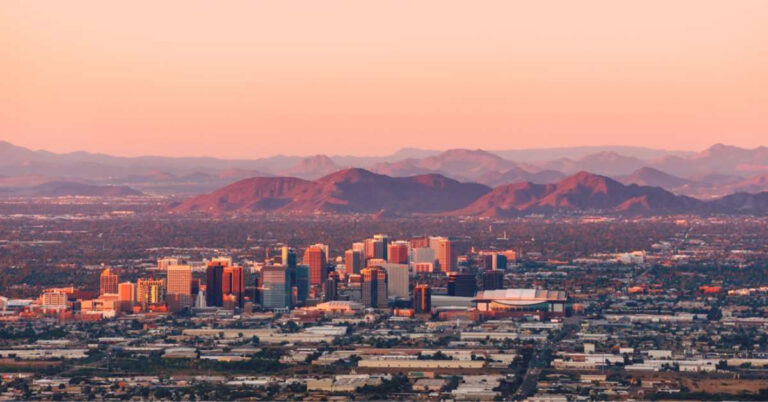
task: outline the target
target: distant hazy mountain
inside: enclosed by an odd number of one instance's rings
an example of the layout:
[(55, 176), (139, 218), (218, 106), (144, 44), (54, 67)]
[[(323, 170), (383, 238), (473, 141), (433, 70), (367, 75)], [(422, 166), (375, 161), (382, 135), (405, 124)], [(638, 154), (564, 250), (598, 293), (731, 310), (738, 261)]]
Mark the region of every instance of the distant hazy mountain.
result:
[(396, 162), (375, 164), (370, 170), (378, 173), (396, 176), (407, 176), (432, 173), (441, 174), (455, 179), (467, 181), (477, 180), (484, 175), (493, 174), (501, 174), (518, 167), (515, 163), (504, 159), (492, 153), (481, 150), (454, 149), (421, 159), (410, 158)]
[[(45, 151), (34, 151), (5, 142), (0, 141), (0, 174), (12, 176), (35, 174), (54, 177), (66, 177), (101, 180), (148, 174), (152, 172), (164, 172), (174, 175), (181, 175), (199, 171), (218, 171), (231, 168), (256, 169), (267, 164), (285, 163), (286, 157), (279, 156), (252, 160), (235, 160), (200, 157), (184, 157), (180, 158), (148, 156), (136, 157), (120, 157), (84, 152), (77, 152), (58, 154)], [(292, 165), (301, 158), (289, 160), (285, 167)]]
[(701, 199), (712, 199), (739, 192), (756, 193), (768, 191), (768, 173), (759, 174), (746, 179), (738, 176), (714, 173), (710, 174), (694, 175), (686, 179), (671, 175), (654, 168), (644, 167), (629, 175), (615, 176), (617, 180), (625, 184), (633, 184), (661, 187), (676, 194), (685, 195)]
[[(58, 154), (45, 151), (34, 151), (0, 141), (0, 177), (0, 187), (22, 187), (50, 181), (68, 181), (102, 185), (106, 184), (127, 185), (145, 192), (168, 194), (195, 194), (211, 191), (238, 180), (250, 177), (287, 176), (314, 179), (348, 166), (366, 168), (377, 173), (398, 177), (428, 174), (440, 174), (459, 181), (483, 183), (493, 186), (524, 181), (541, 184), (552, 183), (578, 171), (586, 171), (618, 178), (628, 183), (626, 176), (635, 175), (631, 180), (638, 183), (658, 185), (676, 193), (705, 198), (719, 197), (734, 191), (756, 192), (765, 188), (761, 182), (743, 183), (753, 177), (768, 173), (768, 147), (749, 149), (717, 144), (699, 153), (687, 153), (632, 147), (582, 147), (497, 151), (458, 149), (443, 151), (407, 148), (389, 155), (373, 157), (319, 155), (308, 157), (279, 155), (252, 159), (225, 159), (201, 157), (178, 158), (149, 156), (131, 158), (84, 152)], [(677, 179), (689, 181), (680, 185)], [(662, 178), (660, 172), (671, 177)], [(640, 168), (649, 168), (638, 173)]]
[(545, 170), (533, 172), (517, 167), (515, 167), (504, 172), (488, 172), (476, 178), (474, 181), (494, 187), (503, 184), (523, 182), (529, 182), (537, 184), (543, 184), (554, 183), (566, 177), (564, 173), (554, 170)]
[(583, 158), (590, 155), (608, 152), (609, 153), (614, 153), (629, 157), (645, 160), (649, 160), (672, 155), (684, 156), (694, 154), (693, 152), (685, 151), (675, 151), (640, 147), (622, 146), (583, 146), (579, 147), (538, 148), (511, 150), (494, 150), (490, 152), (506, 159), (521, 162), (540, 162), (566, 158), (574, 160)]
[(744, 180), (744, 177), (729, 174), (717, 173), (707, 173), (705, 174), (696, 174), (688, 176), (688, 180), (694, 183), (698, 183), (702, 185), (713, 186), (717, 186), (730, 185), (738, 183)]
[(303, 159), (289, 169), (281, 172), (281, 176), (295, 177), (309, 179), (318, 178), (336, 171), (342, 169), (342, 166), (337, 165), (331, 158), (325, 155), (316, 155)]
[(650, 165), (664, 171), (679, 176), (688, 176), (715, 173), (739, 176), (768, 172), (768, 147), (761, 147), (750, 149), (742, 148), (720, 144), (716, 144), (697, 154), (686, 156), (667, 156), (652, 160)]
[(253, 169), (230, 168), (223, 170), (219, 171), (216, 175), (217, 178), (222, 179), (229, 180), (231, 179), (238, 180), (251, 177), (268, 177), (273, 175), (265, 172)]
[(180, 213), (196, 211), (217, 214), (236, 212), (270, 212), (294, 214), (311, 214), (317, 212), (348, 213), (363, 213), (370, 214), (388, 211), (397, 214), (422, 213), (436, 213), (461, 208), (491, 190), (487, 186), (471, 183), (461, 183), (437, 174), (406, 177), (391, 177), (356, 168), (338, 171), (314, 181), (283, 177), (245, 179), (213, 192), (192, 198), (172, 208), (172, 212)]
[(504, 159), (496, 155), (482, 150), (452, 149), (436, 155), (419, 160), (418, 166), (435, 171), (443, 172), (454, 175), (459, 175), (468, 177), (472, 177), (489, 172), (498, 171), (504, 171), (511, 168), (516, 167), (515, 163)]
[(713, 210), (724, 213), (736, 213), (759, 214), (764, 214), (768, 213), (768, 192), (762, 192), (757, 194), (739, 193), (732, 194), (709, 202)]
[[(273, 174), (292, 168), (306, 157), (281, 155), (250, 159), (227, 159), (208, 157), (164, 157), (158, 156), (120, 157), (82, 151), (58, 154), (46, 151), (34, 151), (0, 140), (0, 175), (13, 176), (35, 174), (60, 177), (77, 177), (87, 179), (105, 179), (146, 174), (154, 171), (168, 173), (174, 175), (184, 175), (193, 172), (217, 172), (230, 169), (251, 170), (269, 174)], [(426, 157), (441, 152), (436, 151), (405, 148), (393, 154), (377, 157), (329, 156), (338, 166), (367, 166), (383, 162), (394, 161), (410, 157)]]
[(749, 178), (745, 180), (738, 182), (728, 186), (733, 192), (741, 192), (754, 193), (768, 191), (768, 173), (764, 173)]
[(588, 155), (576, 160), (564, 158), (551, 161), (539, 164), (543, 168), (564, 172), (570, 174), (581, 171), (590, 171), (598, 174), (615, 175), (628, 174), (641, 167), (645, 166), (647, 163), (640, 159), (632, 157), (627, 157), (614, 152), (606, 151)]
[(404, 177), (425, 174), (437, 173), (435, 171), (419, 166), (420, 159), (408, 158), (395, 162), (386, 162), (377, 164), (371, 167), (370, 170), (377, 173), (397, 177)]
[[(691, 194), (703, 198), (711, 198), (722, 197), (730, 194), (741, 193), (751, 193), (753, 194), (768, 191), (768, 173), (763, 173), (744, 179), (733, 176), (728, 176), (722, 177), (719, 183), (713, 184), (704, 184), (704, 182), (700, 182), (695, 186), (697, 192)], [(685, 191), (684, 187), (682, 190)]]
[(160, 183), (171, 182), (179, 180), (179, 178), (169, 173), (157, 171), (147, 172), (147, 173), (131, 175), (115, 179), (115, 181), (123, 183), (149, 183), (156, 182)]
[(23, 175), (19, 176), (6, 176), (0, 177), (0, 188), (18, 188), (29, 187), (37, 185), (56, 180), (56, 179), (41, 175)]
[(380, 163), (395, 162), (407, 159), (420, 159), (439, 154), (442, 151), (436, 150), (432, 150), (413, 148), (403, 148), (389, 155), (381, 156), (370, 156), (336, 155), (329, 157), (337, 164), (343, 166), (350, 166), (367, 168)]
[(143, 193), (126, 186), (96, 185), (72, 182), (53, 181), (30, 187), (28, 187), (5, 193), (5, 194), (29, 196), (54, 197), (65, 196), (91, 196), (110, 197), (139, 196)]
[(691, 181), (675, 176), (666, 173), (654, 168), (648, 167), (642, 167), (642, 168), (635, 170), (632, 174), (623, 176), (615, 177), (621, 182), (628, 185), (631, 184), (635, 184), (643, 186), (650, 186), (661, 187), (667, 189), (672, 189), (691, 184)]

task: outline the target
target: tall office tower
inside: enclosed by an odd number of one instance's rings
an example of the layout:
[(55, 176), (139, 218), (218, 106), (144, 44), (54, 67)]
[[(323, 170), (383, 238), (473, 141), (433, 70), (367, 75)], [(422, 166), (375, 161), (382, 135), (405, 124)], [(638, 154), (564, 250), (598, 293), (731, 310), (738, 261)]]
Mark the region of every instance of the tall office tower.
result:
[(113, 273), (109, 268), (105, 268), (102, 272), (100, 276), (100, 295), (109, 294), (118, 294), (118, 275)]
[(243, 290), (242, 297), (243, 300), (242, 304), (244, 307), (246, 302), (250, 299), (252, 299), (252, 285), (254, 281), (253, 277), (254, 273), (253, 265), (248, 267), (242, 267), (243, 271), (242, 290)]
[(441, 272), (450, 272), (456, 269), (456, 258), (452, 250), (451, 245), (451, 241), (448, 239), (441, 239), (438, 244), (437, 258), (439, 267)]
[(387, 288), (388, 296), (408, 299), (409, 295), (409, 265), (405, 264), (400, 264), (386, 263), (382, 265), (387, 274)]
[(303, 264), (309, 266), (310, 280), (310, 286), (321, 285), (326, 278), (327, 274), (327, 256), (324, 249), (316, 244), (306, 249)]
[(326, 261), (329, 262), (331, 257), (330, 256), (330, 250), (329, 245), (320, 243), (318, 243), (314, 245), (314, 246), (322, 248), (324, 252), (325, 258), (326, 256)]
[(223, 268), (222, 273), (222, 286), (221, 288), (222, 300), (224, 295), (231, 295), (235, 297), (235, 303), (238, 307), (242, 307), (244, 292), (244, 272), (242, 267), (238, 266), (228, 266)]
[(485, 270), (493, 270), (497, 269), (501, 270), (505, 270), (507, 266), (507, 260), (506, 256), (502, 253), (494, 252), (486, 252), (481, 255), (482, 259), (482, 264)]
[(349, 274), (347, 280), (346, 293), (350, 301), (361, 302), (362, 300), (362, 276), (359, 274)]
[(161, 271), (165, 271), (169, 266), (180, 265), (180, 262), (178, 258), (164, 257), (166, 258), (162, 258), (158, 259), (157, 264), (157, 268)]
[(387, 291), (387, 275), (384, 269), (376, 267), (368, 267), (361, 270), (362, 282), (362, 304), (367, 307), (380, 308), (387, 308), (388, 304), (387, 300), (388, 296)]
[(411, 248), (428, 248), (429, 246), (429, 238), (426, 236), (422, 236), (420, 237), (415, 237), (411, 239), (409, 243)]
[(251, 271), (251, 275), (250, 284), (246, 288), (246, 292), (249, 296), (252, 302), (255, 304), (261, 305), (262, 301), (261, 289), (262, 287), (262, 276), (261, 267), (253, 267)]
[(262, 281), (262, 286), (261, 290), (262, 298), (262, 304), (264, 308), (278, 309), (291, 308), (291, 285), (288, 267), (281, 265), (263, 266), (261, 271)]
[(165, 281), (162, 279), (139, 279), (137, 282), (137, 302), (144, 308), (151, 305), (164, 303), (166, 296), (166, 292)]
[(504, 289), (504, 272), (500, 270), (488, 270), (483, 273), (483, 290), (489, 290)]
[(457, 261), (459, 256), (466, 254), (469, 250), (470, 243), (468, 238), (443, 238), (438, 241), (438, 247), (437, 258), (442, 272), (449, 272), (456, 271), (458, 267)]
[(388, 259), (388, 253), (387, 255), (388, 247), (390, 241), (389, 236), (385, 234), (376, 234), (373, 238), (376, 244), (376, 254), (375, 258), (380, 258), (386, 260)]
[(434, 251), (435, 249), (435, 254), (437, 255), (439, 247), (440, 242), (447, 239), (446, 237), (438, 236), (429, 236), (428, 239), (428, 247), (433, 249)]
[(363, 264), (363, 253), (357, 250), (352, 249), (345, 251), (345, 258), (346, 274), (359, 274)]
[(204, 289), (200, 289), (194, 301), (194, 307), (199, 308), (206, 308), (207, 306), (206, 297), (206, 293)]
[(131, 282), (123, 282), (118, 285), (118, 302), (120, 311), (125, 312), (131, 311), (136, 301), (136, 289), (135, 285)]
[(465, 256), (471, 252), (472, 248), (471, 241), (471, 237), (462, 236), (464, 237), (453, 237), (449, 238), (451, 241), (453, 250), (457, 257), (460, 256)]
[(364, 248), (364, 260), (368, 261), (367, 260), (372, 258), (376, 258), (376, 252), (374, 242), (375, 242), (373, 238), (368, 238), (363, 240)]
[(434, 249), (427, 247), (412, 248), (412, 262), (417, 263), (427, 263), (434, 264), (436, 260), (436, 254)]
[(222, 290), (224, 265), (220, 262), (210, 262), (206, 269), (206, 305), (209, 307), (222, 307), (223, 305)]
[(363, 242), (356, 242), (352, 243), (352, 248), (350, 249), (361, 252), (363, 255), (364, 257), (365, 253), (365, 243)]
[(369, 238), (364, 240), (364, 258), (366, 261), (370, 259), (386, 259), (387, 254), (388, 238), (386, 235), (377, 235), (373, 238)]
[(227, 295), (232, 294), (232, 278), (233, 274), (232, 267), (228, 266), (224, 266), (222, 270), (222, 283), (221, 287), (222, 299)]
[(482, 267), (486, 270), (491, 270), (493, 265), (493, 263), (494, 253), (484, 253), (480, 255), (480, 262)]
[(191, 267), (187, 265), (172, 265), (167, 267), (167, 292), (170, 294), (175, 294), (192, 295), (192, 274)]
[(416, 314), (427, 314), (431, 313), (431, 289), (429, 285), (420, 284), (414, 287), (412, 306)]
[(494, 253), (494, 256), (492, 260), (492, 264), (491, 268), (497, 270), (506, 270), (507, 266), (507, 257), (505, 254), (499, 253)]
[(290, 266), (295, 266), (297, 263), (297, 257), (295, 249), (287, 246), (283, 246), (281, 250), (281, 261), (283, 265)]
[(294, 272), (292, 286), (296, 287), (297, 293), (297, 300), (302, 303), (306, 302), (309, 297), (309, 282), (310, 270), (307, 265), (299, 265), (289, 269), (292, 269)]
[(194, 297), (195, 296), (199, 293), (200, 289), (200, 279), (193, 278), (190, 282), (191, 286), (191, 293)]
[(339, 278), (338, 274), (335, 272), (330, 272), (327, 280), (324, 285), (324, 301), (330, 301), (339, 299), (337, 294)]
[(283, 265), (286, 270), (286, 275), (289, 286), (290, 292), (290, 306), (297, 306), (298, 302), (297, 274), (296, 267), (291, 267)]
[(408, 242), (402, 241), (398, 241), (388, 245), (387, 258), (388, 262), (396, 264), (408, 264), (409, 260), (409, 249)]
[(448, 275), (448, 283), (447, 290), (449, 296), (474, 297), (477, 290), (477, 285), (475, 276), (471, 274), (465, 274), (454, 272), (450, 272)]

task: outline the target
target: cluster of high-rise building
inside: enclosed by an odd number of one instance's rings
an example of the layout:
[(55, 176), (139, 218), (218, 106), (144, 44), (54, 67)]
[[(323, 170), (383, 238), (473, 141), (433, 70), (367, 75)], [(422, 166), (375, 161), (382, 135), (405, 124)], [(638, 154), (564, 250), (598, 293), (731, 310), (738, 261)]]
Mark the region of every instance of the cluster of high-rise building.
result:
[(243, 306), (245, 299), (245, 283), (244, 268), (232, 265), (230, 259), (217, 259), (208, 263), (205, 274), (205, 284), (201, 286), (201, 280), (193, 276), (192, 266), (181, 264), (178, 259), (165, 258), (158, 261), (158, 268), (162, 270), (166, 277), (156, 277), (140, 278), (133, 282), (120, 282), (118, 273), (113, 269), (107, 268), (102, 271), (99, 277), (99, 291), (97, 295), (71, 288), (54, 288), (44, 290), (37, 302), (42, 311), (76, 311), (84, 315), (91, 314), (107, 317), (115, 314), (146, 311), (163, 311), (178, 312), (186, 308), (211, 306), (233, 309)]
[(237, 310), (258, 308), (287, 311), (297, 307), (311, 307), (326, 302), (353, 302), (364, 308), (383, 309), (393, 307), (400, 310), (409, 309), (418, 314), (426, 314), (432, 310), (432, 296), (437, 295), (472, 299), (479, 290), (505, 289), (505, 271), (508, 262), (516, 257), (513, 251), (475, 252), (471, 247), (469, 238), (426, 236), (397, 241), (382, 233), (352, 244), (334, 259), (327, 244), (315, 244), (305, 247), (301, 260), (293, 247), (281, 246), (278, 253), (268, 253), (265, 261), (236, 263), (229, 257), (214, 257), (202, 262), (185, 263), (184, 258), (168, 257), (158, 259), (155, 275), (132, 282), (121, 282), (115, 269), (106, 268), (100, 274), (98, 295), (89, 296), (74, 289), (47, 289), (41, 295), (38, 304), (43, 310), (72, 310), (107, 316), (115, 314), (148, 311), (178, 312), (185, 309), (198, 308)]
[[(381, 308), (410, 306), (421, 312), (430, 310), (433, 283), (443, 284), (436, 290), (448, 296), (473, 297), (478, 289), (477, 272), (461, 271), (468, 266), (467, 259), (472, 250), (469, 238), (426, 236), (405, 240), (396, 240), (385, 234), (377, 234), (369, 238), (354, 243), (336, 258), (331, 257), (329, 245), (315, 244), (305, 248), (301, 265), (297, 265), (295, 250), (284, 246), (281, 253), (260, 265), (256, 265), (251, 269), (257, 282), (253, 300), (267, 309), (290, 308), (300, 306), (311, 306), (319, 302), (340, 301), (356, 302), (367, 308)], [(484, 271), (480, 284), (486, 290), (504, 288), (504, 273), (509, 259), (514, 260), (514, 251), (478, 253)], [(422, 297), (426, 294), (426, 299), (420, 301), (420, 308), (416, 308), (416, 289)]]
[[(65, 288), (45, 288), (33, 307), (45, 313), (55, 313), (75, 315), (84, 319), (97, 319), (113, 316), (122, 312), (159, 311), (167, 311), (169, 305), (167, 279), (140, 278), (135, 282), (120, 282), (118, 273), (110, 268), (105, 268), (99, 276), (99, 288), (98, 293), (80, 290), (73, 287)], [(168, 279), (174, 279), (175, 275), (169, 275)]]

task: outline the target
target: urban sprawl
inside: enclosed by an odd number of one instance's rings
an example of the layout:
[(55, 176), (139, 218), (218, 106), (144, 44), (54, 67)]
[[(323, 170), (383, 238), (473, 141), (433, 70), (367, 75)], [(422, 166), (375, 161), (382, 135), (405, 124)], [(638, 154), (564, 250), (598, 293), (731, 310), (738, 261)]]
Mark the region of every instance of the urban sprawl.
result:
[[(687, 399), (768, 399), (768, 287), (765, 282), (766, 247), (750, 235), (733, 236), (727, 228), (760, 226), (766, 223), (748, 218), (682, 218), (626, 223), (600, 217), (577, 217), (554, 223), (519, 222), (512, 225), (549, 227), (551, 231), (599, 234), (615, 227), (661, 227), (648, 247), (567, 257), (559, 250), (534, 248), (537, 239), (515, 240), (488, 221), (473, 222), (469, 235), (399, 237), (373, 233), (350, 244), (294, 244), (266, 237), (252, 240), (245, 248), (166, 247), (149, 249), (133, 262), (81, 267), (75, 280), (94, 285), (38, 287), (38, 297), (1, 297), (0, 397), (7, 399), (314, 399), (529, 400), (533, 401)], [(22, 254), (25, 247), (56, 247), (51, 243), (4, 242), (3, 248)], [(8, 292), (30, 291), (29, 285), (6, 283)], [(24, 218), (30, 234), (44, 220)], [(575, 234), (571, 244), (594, 242), (585, 234)]]

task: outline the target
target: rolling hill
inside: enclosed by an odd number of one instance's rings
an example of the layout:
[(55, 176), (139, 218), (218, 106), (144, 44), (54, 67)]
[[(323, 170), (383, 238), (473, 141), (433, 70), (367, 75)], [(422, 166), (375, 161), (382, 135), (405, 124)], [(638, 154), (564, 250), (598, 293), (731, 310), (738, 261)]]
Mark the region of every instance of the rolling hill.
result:
[(607, 177), (584, 172), (580, 172), (554, 184), (515, 183), (497, 187), (470, 205), (462, 209), (450, 212), (451, 215), (474, 216), (512, 216), (524, 213), (544, 213), (560, 211), (595, 211), (613, 213), (646, 214), (662, 214), (695, 212), (704, 210), (704, 203), (690, 197), (678, 196), (657, 187), (626, 185)]
[(287, 177), (253, 178), (237, 182), (208, 194), (197, 196), (171, 208), (171, 212), (179, 213), (196, 211), (217, 214), (236, 212), (270, 212), (300, 214), (311, 214), (316, 212), (372, 214), (387, 211), (398, 214), (427, 213), (437, 213), (462, 208), (491, 190), (488, 186), (472, 183), (463, 183), (435, 174), (406, 177), (393, 177), (377, 174), (360, 168), (352, 168), (339, 171), (313, 181)]

